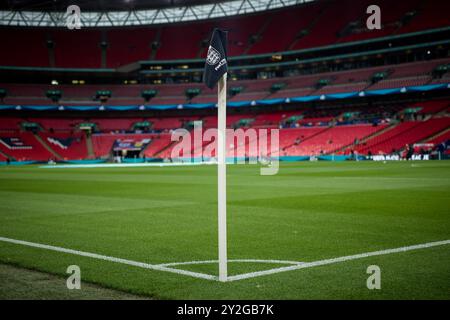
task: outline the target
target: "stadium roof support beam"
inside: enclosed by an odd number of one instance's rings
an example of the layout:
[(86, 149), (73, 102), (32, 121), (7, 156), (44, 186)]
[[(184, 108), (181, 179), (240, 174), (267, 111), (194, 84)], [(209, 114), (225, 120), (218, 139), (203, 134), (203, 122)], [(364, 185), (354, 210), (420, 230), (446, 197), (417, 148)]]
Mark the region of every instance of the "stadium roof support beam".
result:
[[(235, 0), (218, 3), (200, 5), (185, 7), (181, 7), (144, 10), (97, 12), (85, 12), (81, 6), (81, 27), (107, 27), (140, 26), (156, 24), (163, 24), (201, 20), (247, 14), (276, 9), (300, 4), (310, 2), (315, 0)], [(66, 21), (69, 15), (65, 12), (20, 11), (0, 11), (0, 26), (17, 26), (40, 27), (67, 27)]]

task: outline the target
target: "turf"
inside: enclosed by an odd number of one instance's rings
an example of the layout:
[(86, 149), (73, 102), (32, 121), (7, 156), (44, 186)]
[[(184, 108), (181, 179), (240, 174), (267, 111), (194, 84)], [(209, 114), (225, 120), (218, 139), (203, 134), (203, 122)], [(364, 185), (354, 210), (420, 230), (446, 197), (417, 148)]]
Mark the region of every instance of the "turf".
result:
[(66, 284), (66, 279), (62, 277), (49, 274), (6, 265), (0, 265), (0, 300), (33, 300), (40, 299), (63, 300), (144, 300), (144, 297), (132, 295), (115, 290), (111, 290), (87, 283), (83, 283), (81, 290), (68, 290)]
[[(257, 165), (228, 166), (228, 231), (230, 259), (274, 259), (306, 262), (410, 245), (450, 239), (450, 161), (435, 162), (343, 163), (283, 163), (276, 176), (260, 176)], [(44, 169), (31, 167), (0, 167), (0, 236), (90, 252), (153, 264), (162, 263), (217, 259), (216, 167), (212, 166), (180, 167), (61, 169)], [(133, 293), (159, 299), (450, 299), (450, 245), (351, 261), (227, 283), (221, 283), (34, 248), (0, 242), (0, 261), (63, 276), (68, 265), (78, 264), (82, 271), (82, 280)], [(240, 274), (281, 266), (276, 264), (230, 263), (230, 274)], [(381, 266), (382, 290), (368, 290), (366, 269), (371, 264)], [(217, 275), (217, 264), (178, 266), (177, 268)]]

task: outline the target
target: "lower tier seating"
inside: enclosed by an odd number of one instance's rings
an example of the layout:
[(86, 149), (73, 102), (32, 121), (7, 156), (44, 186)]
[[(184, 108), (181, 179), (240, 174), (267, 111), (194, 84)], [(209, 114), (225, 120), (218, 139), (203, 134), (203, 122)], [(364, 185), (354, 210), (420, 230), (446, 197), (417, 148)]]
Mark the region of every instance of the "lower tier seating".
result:
[[(395, 104), (384, 106), (331, 106), (326, 108), (304, 107), (299, 106), (297, 110), (265, 112), (230, 113), (227, 118), (227, 128), (240, 128), (249, 134), (248, 129), (256, 129), (257, 136), (260, 129), (279, 129), (279, 153), (283, 156), (337, 154), (354, 150), (361, 154), (369, 154), (387, 153), (405, 148), (405, 144), (412, 144), (420, 142), (440, 143), (449, 139), (450, 118), (447, 112), (449, 103), (447, 99), (402, 104)], [(18, 160), (33, 160), (46, 161), (50, 159), (63, 160), (77, 160), (91, 158), (106, 158), (112, 156), (112, 147), (118, 139), (128, 139), (138, 142), (150, 138), (150, 143), (144, 148), (140, 156), (164, 158), (170, 157), (178, 142), (171, 142), (171, 131), (178, 128), (192, 129), (192, 121), (202, 121), (204, 130), (217, 127), (217, 119), (216, 115), (180, 116), (170, 114), (171, 116), (147, 117), (109, 118), (104, 117), (98, 118), (56, 118), (36, 117), (32, 118), (8, 117), (0, 117), (0, 149), (3, 161), (9, 156)], [(233, 156), (236, 147), (248, 148), (255, 138), (251, 136), (243, 142), (230, 141), (228, 155)], [(206, 142), (190, 151), (195, 156), (202, 156), (202, 151), (213, 146), (216, 142)], [(92, 136), (88, 136), (79, 128), (82, 123), (94, 125)], [(31, 124), (34, 132), (24, 131)], [(90, 148), (91, 142), (93, 151), (89, 153)]]

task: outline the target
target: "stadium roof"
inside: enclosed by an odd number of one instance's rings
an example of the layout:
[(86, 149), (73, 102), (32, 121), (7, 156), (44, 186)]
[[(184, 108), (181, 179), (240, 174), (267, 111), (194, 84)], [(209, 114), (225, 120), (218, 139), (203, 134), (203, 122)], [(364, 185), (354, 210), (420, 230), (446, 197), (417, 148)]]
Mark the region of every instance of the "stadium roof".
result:
[(211, 0), (130, 0), (96, 0), (98, 1), (87, 0), (10, 0), (0, 2), (0, 10), (27, 11), (65, 11), (68, 6), (74, 4), (86, 11), (121, 11), (132, 10), (157, 9), (178, 6), (188, 6), (212, 3), (225, 2), (226, 0), (217, 1)]
[(69, 14), (66, 10), (69, 5), (79, 5), (81, 13), (81, 27), (98, 27), (133, 26), (182, 22), (224, 17), (266, 11), (313, 1), (314, 0), (244, 0), (222, 1), (176, 0), (154, 0), (150, 1), (136, 0), (78, 1), (54, 1), (9, 0), (0, 5), (0, 26), (61, 27), (66, 27)]

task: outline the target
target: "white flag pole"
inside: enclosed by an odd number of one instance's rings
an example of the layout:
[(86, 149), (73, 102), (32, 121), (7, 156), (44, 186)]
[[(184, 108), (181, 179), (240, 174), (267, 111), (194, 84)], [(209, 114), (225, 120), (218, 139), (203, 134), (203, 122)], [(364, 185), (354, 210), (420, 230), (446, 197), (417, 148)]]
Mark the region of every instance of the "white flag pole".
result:
[(226, 82), (227, 72), (219, 79), (218, 86), (218, 147), (217, 151), (218, 157), (218, 244), (219, 266), (219, 281), (223, 282), (227, 281), (227, 225), (226, 214), (226, 169), (226, 99), (227, 87)]

